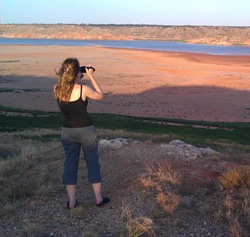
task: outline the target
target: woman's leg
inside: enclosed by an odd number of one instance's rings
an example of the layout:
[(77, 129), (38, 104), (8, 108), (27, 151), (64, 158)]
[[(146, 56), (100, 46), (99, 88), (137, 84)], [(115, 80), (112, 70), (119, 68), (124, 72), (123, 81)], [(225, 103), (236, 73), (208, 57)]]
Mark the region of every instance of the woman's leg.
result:
[(97, 183), (92, 183), (92, 186), (94, 193), (96, 201), (96, 204), (98, 204), (102, 202), (103, 198), (102, 199), (101, 186), (101, 182)]
[(69, 199), (68, 206), (70, 208), (74, 208), (76, 205), (76, 185), (66, 185), (66, 189), (68, 194)]
[(101, 187), (101, 183), (102, 179), (99, 160), (98, 148), (98, 144), (97, 133), (94, 125), (90, 127), (86, 128), (84, 140), (83, 138), (82, 143), (82, 148), (86, 162), (88, 173), (88, 180), (92, 185), (96, 201), (95, 201), (97, 206), (102, 206), (109, 202), (109, 198), (108, 197), (104, 197), (102, 196)]
[(71, 208), (75, 207), (76, 203), (76, 188), (77, 178), (78, 168), (80, 153), (81, 145), (78, 143), (73, 142), (62, 139), (62, 143), (64, 148), (65, 154), (64, 170), (63, 175), (63, 183), (66, 187), (67, 192), (69, 198), (68, 207)]
[(83, 148), (84, 156), (86, 161), (88, 172), (88, 180), (92, 185), (93, 190), (94, 192), (96, 205), (98, 206), (102, 206), (109, 202), (109, 198), (108, 197), (104, 197), (102, 196), (101, 185), (102, 178), (101, 176), (99, 160), (98, 149), (98, 145), (97, 140), (95, 143), (89, 146), (84, 146)]
[(101, 207), (108, 203), (110, 200), (110, 198), (108, 197), (103, 197), (101, 193), (101, 183), (92, 183), (92, 185), (94, 192), (96, 200), (96, 206)]

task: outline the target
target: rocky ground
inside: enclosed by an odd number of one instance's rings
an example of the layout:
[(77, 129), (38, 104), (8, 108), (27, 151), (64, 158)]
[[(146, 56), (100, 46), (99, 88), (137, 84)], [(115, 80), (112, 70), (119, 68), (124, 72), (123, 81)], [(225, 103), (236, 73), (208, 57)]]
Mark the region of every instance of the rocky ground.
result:
[[(96, 208), (91, 188), (87, 183), (85, 164), (82, 159), (79, 171), (78, 196), (79, 206), (70, 212), (66, 207), (67, 197), (64, 188), (61, 184), (61, 174), (63, 163), (63, 153), (61, 145), (57, 142), (52, 145), (46, 145), (49, 149), (41, 154), (37, 154), (32, 163), (27, 166), (19, 165), (20, 170), (10, 177), (13, 183), (9, 181), (4, 184), (2, 177), (0, 184), (3, 191), (2, 201), (6, 197), (7, 183), (13, 187), (21, 186), (26, 190), (28, 185), (34, 187), (32, 192), (14, 197), (9, 196), (9, 201), (1, 202), (1, 221), (0, 236), (10, 237), (19, 236), (63, 237), (94, 236), (154, 236), (183, 237), (200, 236), (227, 237), (232, 236), (232, 223), (227, 215), (228, 210), (225, 203), (228, 196), (227, 192), (220, 189), (218, 180), (221, 173), (237, 164), (227, 157), (209, 148), (199, 148), (177, 140), (166, 144), (153, 143), (149, 141), (138, 141), (131, 139), (101, 139), (99, 143), (103, 180), (103, 194), (111, 197), (111, 202), (102, 208)], [(244, 231), (250, 230), (243, 227)]]

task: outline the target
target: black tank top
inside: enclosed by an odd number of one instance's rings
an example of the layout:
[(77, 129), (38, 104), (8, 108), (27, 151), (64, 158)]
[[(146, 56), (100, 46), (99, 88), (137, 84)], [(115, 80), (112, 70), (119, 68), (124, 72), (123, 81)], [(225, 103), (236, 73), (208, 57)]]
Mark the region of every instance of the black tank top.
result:
[(88, 100), (84, 101), (82, 98), (82, 85), (79, 99), (75, 101), (64, 102), (62, 101), (57, 101), (59, 107), (62, 115), (62, 126), (65, 127), (72, 128), (85, 127), (93, 125), (93, 123), (88, 114), (87, 111)]

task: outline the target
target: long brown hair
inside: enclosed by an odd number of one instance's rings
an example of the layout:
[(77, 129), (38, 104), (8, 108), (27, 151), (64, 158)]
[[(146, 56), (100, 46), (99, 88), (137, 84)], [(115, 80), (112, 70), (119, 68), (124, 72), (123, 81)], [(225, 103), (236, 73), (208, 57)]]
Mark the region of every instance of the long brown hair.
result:
[(76, 58), (68, 58), (62, 63), (61, 67), (58, 72), (56, 70), (55, 72), (59, 79), (57, 84), (56, 84), (54, 88), (54, 92), (55, 98), (59, 100), (59, 101), (63, 101), (68, 102), (70, 98), (74, 85), (77, 74), (78, 73), (80, 69), (80, 65), (78, 59)]

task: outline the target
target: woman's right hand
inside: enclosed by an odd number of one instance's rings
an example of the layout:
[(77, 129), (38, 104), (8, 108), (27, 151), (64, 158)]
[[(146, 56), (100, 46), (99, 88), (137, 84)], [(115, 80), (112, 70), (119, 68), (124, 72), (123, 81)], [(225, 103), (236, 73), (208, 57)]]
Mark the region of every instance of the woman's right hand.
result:
[[(91, 77), (92, 76), (93, 78), (94, 70), (95, 69), (89, 68), (86, 67), (85, 70), (86, 68), (86, 72), (89, 77)], [(91, 67), (93, 66), (89, 65), (87, 66)]]

